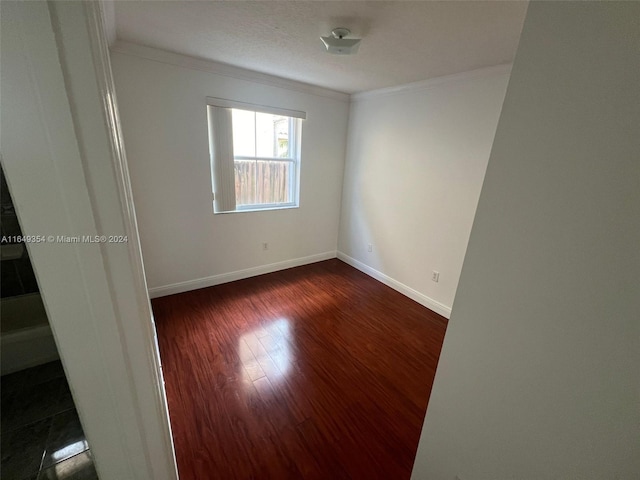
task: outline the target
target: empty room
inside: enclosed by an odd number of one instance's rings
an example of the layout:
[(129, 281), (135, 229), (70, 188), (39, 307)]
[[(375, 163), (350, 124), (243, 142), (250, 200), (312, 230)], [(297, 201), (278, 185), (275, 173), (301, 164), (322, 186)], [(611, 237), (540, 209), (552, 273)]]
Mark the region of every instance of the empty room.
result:
[[(3, 318), (2, 478), (9, 480), (408, 479), (445, 480), (632, 479), (640, 476), (640, 294), (640, 147), (637, 128), (640, 123), (640, 2), (412, 1), (136, 1), (2, 2), (2, 170), (19, 234), (10, 235), (3, 206), (2, 248), (5, 273), (17, 252), (32, 265), (30, 295), (36, 294), (51, 356), (24, 329), (10, 330)], [(65, 413), (43, 407), (49, 383), (65, 393)], [(3, 307), (21, 303), (26, 295), (10, 294), (3, 274)], [(18, 325), (26, 325), (27, 307), (10, 310)], [(57, 383), (42, 374), (55, 368)]]

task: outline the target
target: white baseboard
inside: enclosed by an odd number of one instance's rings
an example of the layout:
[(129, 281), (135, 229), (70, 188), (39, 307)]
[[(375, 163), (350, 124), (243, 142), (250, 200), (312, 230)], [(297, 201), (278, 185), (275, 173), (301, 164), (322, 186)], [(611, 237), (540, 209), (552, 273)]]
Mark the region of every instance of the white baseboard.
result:
[(448, 319), (451, 313), (451, 307), (444, 305), (375, 269), (341, 252), (331, 251), (322, 253), (250, 268), (212, 276), (203, 278), (176, 283), (149, 289), (149, 297), (155, 298), (208, 287), (299, 266), (317, 262), (337, 257), (341, 260), (359, 270)]
[(342, 252), (338, 251), (336, 256), (339, 259), (388, 286), (428, 308), (448, 319), (450, 318), (451, 312), (451, 308), (425, 295), (402, 283), (371, 267), (347, 255)]
[(274, 263), (231, 272), (198, 279), (185, 281), (158, 287), (149, 288), (149, 297), (155, 298), (184, 292), (217, 285), (290, 268), (330, 259), (336, 257), (336, 250), (313, 255)]

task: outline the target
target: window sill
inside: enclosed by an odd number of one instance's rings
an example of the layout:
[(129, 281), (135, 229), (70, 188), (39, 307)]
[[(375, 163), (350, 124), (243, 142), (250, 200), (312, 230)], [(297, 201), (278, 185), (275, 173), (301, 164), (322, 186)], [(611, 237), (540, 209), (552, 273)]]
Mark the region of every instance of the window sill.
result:
[(268, 206), (262, 207), (256, 206), (241, 207), (237, 209), (232, 211), (217, 212), (213, 211), (215, 215), (222, 214), (233, 214), (249, 212), (257, 212), (278, 210), (295, 209), (299, 208), (299, 205), (293, 204), (286, 204), (288, 205)]

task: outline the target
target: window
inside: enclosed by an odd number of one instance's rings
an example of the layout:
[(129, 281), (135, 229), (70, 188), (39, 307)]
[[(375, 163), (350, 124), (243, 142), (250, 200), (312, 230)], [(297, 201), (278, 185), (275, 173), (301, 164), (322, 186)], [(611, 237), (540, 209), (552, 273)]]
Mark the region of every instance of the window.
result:
[(251, 105), (219, 99), (209, 99), (209, 127), (212, 180), (214, 196), (214, 213), (220, 213), (298, 207), (301, 119), (305, 113), (269, 107)]

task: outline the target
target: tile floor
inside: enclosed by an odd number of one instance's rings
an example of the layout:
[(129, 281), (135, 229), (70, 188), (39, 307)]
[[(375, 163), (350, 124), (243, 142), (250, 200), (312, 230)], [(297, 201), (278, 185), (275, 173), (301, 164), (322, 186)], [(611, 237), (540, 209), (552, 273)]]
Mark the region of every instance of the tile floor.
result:
[(60, 361), (46, 364), (1, 377), (0, 381), (1, 393), (1, 462), (0, 479), (5, 480), (98, 480), (88, 444), (84, 435)]

